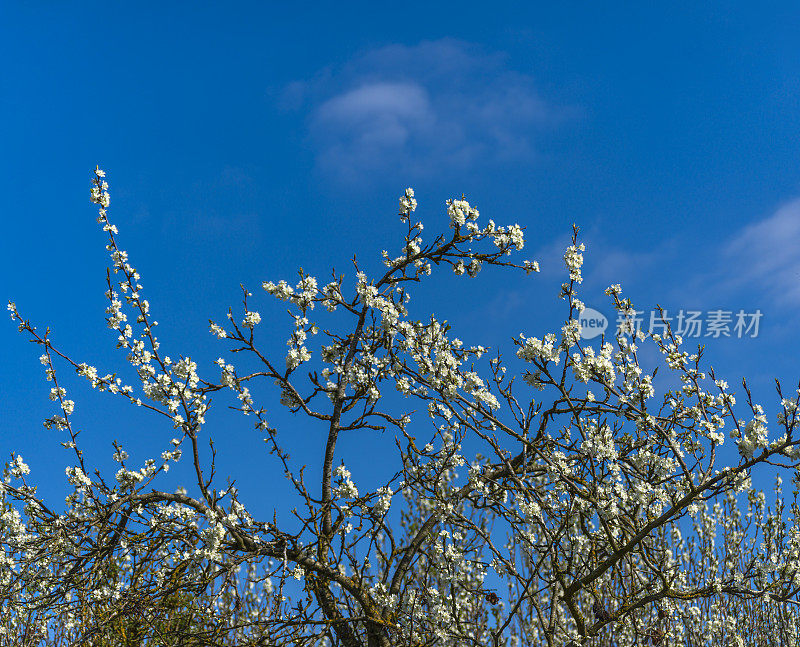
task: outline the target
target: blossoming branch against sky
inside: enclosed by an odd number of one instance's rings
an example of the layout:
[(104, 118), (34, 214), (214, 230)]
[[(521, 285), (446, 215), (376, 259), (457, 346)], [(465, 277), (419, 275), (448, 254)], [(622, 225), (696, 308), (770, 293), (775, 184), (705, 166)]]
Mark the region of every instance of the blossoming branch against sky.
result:
[[(61, 7), (9, 2), (0, 7), (0, 52), (4, 65), (2, 116), (0, 287), (35, 324), (50, 325), (53, 337), (103, 374), (124, 359), (104, 321), (106, 250), (87, 200), (88, 171), (98, 163), (113, 177), (113, 207), (123, 247), (140, 273), (165, 347), (211, 368), (219, 353), (207, 320), (222, 321), (241, 296), (240, 283), (253, 291), (265, 281), (297, 283), (296, 268), (327, 277), (332, 266), (355, 280), (353, 253), (367, 272), (382, 267), (374, 250), (391, 249), (399, 237), (395, 200), (408, 185), (415, 188), (426, 233), (447, 229), (444, 201), (466, 193), (484, 217), (526, 227), (526, 252), (541, 263), (541, 274), (520, 282), (490, 277), (419, 290), (415, 306), (421, 318), (435, 309), (465, 341), (510, 352), (510, 338), (559, 330), (565, 317), (557, 299), (572, 223), (579, 224), (586, 247), (582, 299), (614, 322), (604, 288), (620, 282), (638, 310), (761, 312), (758, 335), (699, 338), (718, 374), (735, 388), (747, 374), (758, 400), (772, 397), (772, 378), (797, 379), (800, 184), (798, 103), (800, 68), (795, 45), (800, 12), (793, 3), (777, 3), (768, 11), (746, 4), (685, 3), (664, 8), (597, 5), (577, 8), (550, 3), (450, 7), (407, 4), (402, 18), (371, 3), (308, 7), (307, 11), (249, 2), (222, 5), (103, 7), (78, 2)], [(38, 422), (53, 414), (36, 349), (21, 342), (7, 322), (0, 382), (3, 429), (0, 450), (23, 453), (43, 491), (62, 492), (63, 473), (49, 474), (50, 466), (64, 462), (64, 451)], [(73, 390), (78, 423), (106, 460), (112, 439), (131, 437), (130, 452), (164, 440), (148, 419), (95, 392)], [(276, 505), (283, 477), (258, 472), (261, 448), (245, 423), (216, 438), (221, 472), (244, 473), (238, 485), (263, 485), (265, 509)], [(260, 327), (284, 345), (285, 313), (262, 297)], [(297, 453), (320, 443), (277, 405), (272, 423), (290, 428)], [(363, 435), (341, 441), (370, 453), (377, 441)], [(350, 464), (356, 483), (375, 466)]]

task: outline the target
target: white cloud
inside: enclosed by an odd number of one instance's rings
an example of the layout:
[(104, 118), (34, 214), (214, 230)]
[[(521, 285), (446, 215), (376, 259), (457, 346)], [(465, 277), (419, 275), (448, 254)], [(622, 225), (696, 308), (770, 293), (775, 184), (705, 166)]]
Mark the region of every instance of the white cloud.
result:
[[(771, 215), (734, 229), (727, 235), (707, 235), (700, 238), (676, 232), (645, 248), (634, 238), (612, 240), (600, 226), (592, 227), (579, 239), (586, 243), (584, 281), (578, 289), (580, 298), (615, 321), (616, 317), (609, 298), (603, 295), (603, 289), (612, 283), (621, 283), (624, 296), (633, 298), (634, 306), (643, 313), (646, 330), (655, 304), (662, 304), (675, 327), (677, 311), (699, 310), (705, 322), (711, 311), (718, 309), (731, 312), (731, 337), (739, 335), (735, 328), (739, 311), (745, 312), (745, 326), (751, 323), (750, 315), (761, 311), (760, 331), (768, 324), (770, 337), (786, 339), (797, 331), (796, 314), (800, 299), (800, 199), (796, 199), (776, 209)], [(528, 257), (539, 261), (542, 273), (535, 277), (536, 286), (525, 289), (502, 288), (496, 298), (487, 308), (487, 312), (498, 319), (513, 319), (530, 307), (531, 295), (544, 288), (555, 293), (558, 285), (567, 278), (562, 255), (571, 238), (562, 235), (540, 246)], [(751, 331), (741, 331), (745, 338)]]
[(330, 99), (320, 106), (317, 112), (317, 119), (323, 122), (337, 123), (349, 128), (358, 128), (369, 132), (374, 125), (395, 127), (398, 122), (423, 123), (432, 118), (431, 106), (425, 89), (415, 83), (371, 83)]
[(606, 243), (602, 236), (587, 244), (587, 285), (594, 287), (612, 282), (622, 282), (623, 290), (628, 283), (652, 293), (654, 299), (665, 299), (679, 307), (737, 307), (736, 302), (748, 307), (754, 303), (760, 307), (776, 306), (794, 308), (800, 303), (800, 198), (783, 205), (769, 216), (734, 230), (729, 236), (711, 236), (701, 241), (684, 239), (678, 236), (664, 238), (655, 247), (644, 250), (626, 250)]
[(530, 76), (511, 70), (502, 54), (488, 53), (473, 45), (452, 38), (420, 43), (415, 46), (393, 45), (369, 51), (355, 58), (338, 70), (321, 70), (313, 81), (292, 83), (285, 89), (284, 106), (303, 107), (309, 111), (309, 140), (315, 151), (319, 165), (323, 170), (351, 180), (387, 173), (407, 174), (412, 170), (417, 174), (446, 169), (461, 170), (475, 165), (532, 159), (535, 155), (536, 132), (560, 121), (568, 112), (550, 106), (540, 97)]
[(315, 110), (312, 127), (315, 138), (320, 147), (318, 151), (320, 162), (329, 170), (340, 169), (344, 174), (368, 171), (373, 164), (378, 164), (398, 153), (421, 143), (421, 138), (433, 136), (436, 117), (425, 88), (416, 83), (402, 82), (377, 82), (363, 85), (327, 100)]
[(784, 205), (768, 218), (745, 227), (727, 243), (723, 250), (721, 272), (726, 275), (726, 282), (730, 288), (756, 288), (783, 305), (800, 305), (800, 210), (800, 198)]

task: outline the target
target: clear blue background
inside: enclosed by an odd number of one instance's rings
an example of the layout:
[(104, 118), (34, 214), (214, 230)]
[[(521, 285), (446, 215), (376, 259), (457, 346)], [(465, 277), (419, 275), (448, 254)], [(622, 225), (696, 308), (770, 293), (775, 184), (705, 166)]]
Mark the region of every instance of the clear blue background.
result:
[[(527, 227), (526, 257), (541, 261), (541, 276), (488, 271), (475, 282), (436, 276), (412, 303), (417, 318), (436, 310), (465, 342), (513, 351), (509, 337), (558, 330), (566, 314), (556, 295), (564, 274), (561, 258), (573, 222), (581, 225), (587, 248), (583, 299), (611, 315), (603, 288), (618, 281), (639, 308), (756, 310), (764, 312), (758, 339), (705, 339), (709, 361), (735, 387), (746, 375), (775, 422), (774, 376), (797, 384), (800, 223), (800, 10), (795, 3), (684, 2), (648, 7), (627, 3), (476, 3), (468, 4), (284, 3), (54, 3), (9, 1), (0, 5), (0, 214), (0, 296), (10, 299), (69, 355), (110, 372), (126, 364), (104, 322), (106, 245), (88, 198), (90, 170), (99, 163), (111, 180), (111, 219), (120, 229), (119, 241), (140, 273), (168, 355), (192, 355), (204, 376), (218, 376), (212, 362), (226, 347), (208, 334), (208, 317), (221, 322), (229, 305), (239, 308), (241, 282), (256, 294), (251, 306), (262, 313), (263, 345), (281, 365), (290, 324), (283, 307), (258, 289), (263, 280), (295, 279), (298, 266), (324, 280), (333, 266), (353, 279), (353, 253), (367, 270), (378, 271), (381, 248), (395, 255), (403, 242), (396, 201), (406, 186), (415, 186), (427, 240), (447, 228), (444, 201), (465, 193), (487, 219)], [(44, 496), (64, 495), (64, 467), (74, 459), (40, 423), (54, 412), (38, 355), (7, 319), (0, 336), (0, 451), (23, 453)], [(89, 462), (113, 470), (111, 440), (124, 442), (134, 467), (167, 448), (174, 432), (157, 420), (64, 374)], [(266, 514), (286, 506), (285, 481), (249, 421), (226, 415), (222, 396), (206, 430), (215, 438), (220, 474), (237, 476), (245, 504)], [(318, 471), (325, 443), (325, 428), (286, 415), (272, 389), (254, 390), (299, 464)], [(352, 467), (356, 483), (376, 484), (394, 472), (390, 438), (361, 432), (342, 438), (340, 455)]]

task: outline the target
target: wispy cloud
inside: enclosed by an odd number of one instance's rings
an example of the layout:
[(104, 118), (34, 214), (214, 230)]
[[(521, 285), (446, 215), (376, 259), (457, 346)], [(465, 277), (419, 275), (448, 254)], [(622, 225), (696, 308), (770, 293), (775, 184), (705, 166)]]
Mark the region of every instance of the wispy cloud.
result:
[(780, 305), (800, 306), (800, 198), (784, 205), (768, 218), (745, 227), (726, 244), (721, 255), (722, 266), (721, 271), (725, 273), (727, 286), (732, 289), (747, 288), (758, 289)]
[[(678, 307), (735, 307), (736, 303), (770, 309), (796, 309), (800, 302), (800, 199), (795, 199), (776, 209), (771, 215), (742, 226), (726, 236), (722, 235), (700, 242), (677, 235), (663, 239), (655, 247), (648, 249), (625, 248), (611, 242), (598, 230), (586, 236), (587, 244), (584, 290), (600, 288), (620, 281), (624, 287), (631, 286), (655, 299), (673, 303)], [(543, 275), (547, 266), (557, 260), (557, 254), (564, 246), (565, 239), (541, 250)]]
[(510, 69), (506, 57), (458, 40), (442, 39), (412, 46), (392, 45), (365, 52), (340, 68), (321, 70), (312, 81), (293, 83), (284, 90), (283, 107), (308, 110), (309, 140), (314, 148), (319, 166), (325, 171), (346, 179), (360, 179), (389, 171), (425, 173), (444, 168), (461, 170), (477, 163), (492, 164), (505, 161), (531, 159), (536, 155), (536, 133), (564, 119), (570, 111), (550, 105), (540, 97), (531, 76)]
[(435, 136), (436, 116), (426, 89), (418, 84), (409, 82), (378, 82), (364, 85), (327, 100), (316, 109), (313, 120), (313, 132), (319, 146), (318, 154), (321, 164), (329, 171), (338, 169), (346, 174), (363, 173), (376, 165), (381, 166), (390, 156), (402, 154), (425, 145), (425, 139)]
[[(591, 306), (603, 308), (602, 290), (612, 283), (621, 283), (626, 294), (636, 293), (643, 302), (634, 300), (637, 307), (649, 308), (658, 303), (673, 308), (758, 308), (769, 312), (795, 310), (800, 304), (800, 200), (795, 199), (776, 209), (771, 215), (742, 226), (727, 235), (700, 242), (678, 234), (664, 239), (651, 248), (637, 248), (634, 240), (626, 246), (612, 240), (598, 227), (590, 229), (580, 237), (586, 244), (584, 275), (585, 280), (579, 291)], [(540, 262), (542, 279), (555, 283), (566, 279), (562, 254), (571, 241), (566, 234), (537, 249), (531, 256)], [(507, 306), (501, 312), (509, 315), (526, 301), (511, 289), (504, 291), (501, 299)]]

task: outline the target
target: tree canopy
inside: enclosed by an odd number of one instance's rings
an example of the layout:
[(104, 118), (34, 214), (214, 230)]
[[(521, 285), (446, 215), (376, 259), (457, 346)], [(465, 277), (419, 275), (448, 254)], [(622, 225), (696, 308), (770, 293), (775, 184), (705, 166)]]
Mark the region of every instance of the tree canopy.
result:
[[(779, 384), (777, 431), (768, 434), (767, 417), (744, 383), (738, 396), (666, 323), (663, 335), (626, 329), (588, 341), (581, 336), (583, 246), (576, 227), (565, 253), (564, 326), (539, 338), (521, 334), (512, 341), (518, 375), (500, 353), (464, 344), (445, 321), (412, 318), (408, 308), (415, 285), (447, 270), (470, 280), (481, 271), (538, 272), (536, 261), (512, 259), (525, 245), (523, 227), (485, 221), (465, 197), (446, 201), (450, 230), (424, 242), (411, 188), (399, 200), (399, 218), (405, 230), (398, 255), (383, 252), (384, 271), (370, 277), (355, 262), (355, 283), (334, 272), (328, 284), (300, 270), (298, 283), (264, 281), (263, 291), (287, 304), (292, 322), (285, 355), (262, 345), (259, 333), (266, 325), (246, 288), (239, 311), (209, 328), (226, 350), (214, 369), (199, 366), (188, 354), (174, 360), (163, 353), (139, 275), (118, 243), (105, 173), (97, 168), (90, 188), (112, 263), (107, 275), (107, 320), (140, 380), (134, 386), (73, 357), (9, 303), (10, 315), (26, 338), (38, 345), (57, 412), (44, 425), (64, 433), (74, 457), (66, 472), (72, 491), (62, 511), (38, 497), (22, 456), (14, 455), (4, 470), (0, 543), (0, 633), (13, 645), (340, 645), (344, 647), (463, 645), (742, 645), (743, 635), (787, 645), (798, 643), (798, 530), (796, 501), (787, 504), (778, 481), (774, 505), (751, 486), (751, 471), (762, 464), (794, 471), (799, 456), (797, 391), (784, 395)], [(131, 466), (123, 442), (111, 448), (120, 468), (111, 475), (86, 463), (74, 423), (76, 406), (57, 375), (72, 370), (94, 388), (148, 410), (174, 438), (140, 466)], [(266, 468), (286, 473), (286, 498), (294, 497), (295, 515), (260, 518), (245, 507), (235, 484), (220, 486), (215, 463), (214, 425), (205, 422), (213, 395), (250, 418), (269, 448)], [(342, 434), (355, 430), (392, 433), (397, 452), (380, 457), (389, 475), (378, 489), (360, 487), (349, 468), (356, 459), (336, 446)], [(315, 454), (293, 461), (268, 413), (278, 403), (326, 432)], [(193, 480), (174, 492), (159, 486), (165, 472), (177, 461), (191, 461)], [(623, 322), (635, 311), (618, 284), (605, 292)], [(725, 463), (719, 455), (727, 437), (738, 447), (738, 460)], [(640, 356), (646, 344), (661, 358), (651, 368)], [(301, 466), (317, 464), (321, 478), (311, 484)], [(269, 401), (256, 395), (263, 383), (276, 395)]]

